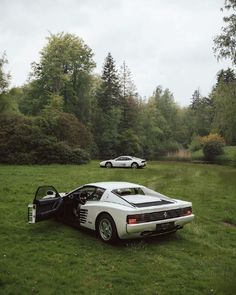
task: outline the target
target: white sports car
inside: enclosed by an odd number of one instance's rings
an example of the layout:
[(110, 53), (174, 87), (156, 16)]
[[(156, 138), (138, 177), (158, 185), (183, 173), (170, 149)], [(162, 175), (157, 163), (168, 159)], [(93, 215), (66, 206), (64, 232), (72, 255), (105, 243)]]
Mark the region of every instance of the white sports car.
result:
[(53, 217), (77, 227), (90, 229), (96, 231), (100, 238), (105, 242), (114, 242), (118, 239), (124, 239), (141, 237), (159, 235), (174, 232), (193, 220), (194, 216), (192, 212), (192, 203), (167, 197), (144, 186), (126, 182), (99, 182), (84, 185), (68, 193), (58, 193), (54, 187), (50, 186), (40, 186), (36, 192), (33, 204), (28, 205), (28, 219), (29, 223), (35, 223)]
[(130, 156), (120, 156), (120, 157), (113, 159), (107, 160), (100, 162), (100, 167), (112, 168), (113, 167), (121, 167), (125, 168), (129, 167), (134, 168), (140, 168), (146, 166), (146, 160)]

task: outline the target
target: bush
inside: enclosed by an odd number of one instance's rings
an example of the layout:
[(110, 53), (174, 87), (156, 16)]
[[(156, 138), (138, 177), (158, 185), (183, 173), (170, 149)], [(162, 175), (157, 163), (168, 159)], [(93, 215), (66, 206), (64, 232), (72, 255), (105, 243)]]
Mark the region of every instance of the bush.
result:
[(191, 143), (189, 147), (190, 151), (193, 152), (200, 150), (202, 147), (201, 137), (199, 136), (194, 136), (192, 139)]
[(205, 160), (213, 161), (218, 155), (223, 154), (224, 150), (223, 150), (225, 143), (224, 138), (217, 134), (210, 134), (207, 136), (205, 136), (201, 138), (202, 146), (203, 151)]
[(43, 164), (57, 163), (64, 164), (84, 164), (89, 162), (89, 156), (87, 152), (82, 149), (78, 148), (73, 149), (65, 143), (63, 142), (52, 142), (48, 141), (43, 144), (37, 148), (36, 152), (37, 162)]
[(90, 160), (90, 158), (88, 152), (80, 148), (76, 148), (72, 150), (71, 163), (84, 164), (88, 163)]
[(56, 163), (67, 164), (71, 163), (76, 164), (81, 164), (89, 162), (89, 156), (87, 152), (77, 146), (72, 147), (63, 141), (59, 141), (53, 134), (46, 134), (44, 128), (40, 126), (39, 121), (34, 120), (18, 114), (9, 114), (0, 116), (0, 163), (19, 164), (34, 164), (38, 163), (43, 164)]

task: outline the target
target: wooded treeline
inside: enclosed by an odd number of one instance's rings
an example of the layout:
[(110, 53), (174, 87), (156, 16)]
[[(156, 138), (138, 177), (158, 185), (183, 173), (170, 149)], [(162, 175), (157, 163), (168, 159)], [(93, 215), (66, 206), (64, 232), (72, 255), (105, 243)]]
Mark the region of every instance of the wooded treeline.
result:
[[(69, 33), (63, 33), (51, 34), (47, 39), (47, 43), (40, 53), (40, 59), (38, 63), (32, 63), (31, 71), (28, 82), (21, 87), (9, 88), (10, 78), (4, 67), (8, 62), (5, 52), (0, 57), (0, 162), (5, 163), (85, 163), (91, 158), (107, 158), (125, 154), (134, 155), (150, 159), (156, 159), (171, 151), (189, 147), (196, 136), (205, 136), (211, 133), (217, 133), (223, 137), (228, 145), (236, 145), (236, 78), (234, 69), (221, 70), (217, 75), (217, 81), (208, 97), (203, 97), (198, 90), (194, 90), (189, 107), (182, 108), (176, 103), (170, 90), (157, 86), (152, 96), (144, 100), (137, 93), (130, 71), (125, 62), (118, 69), (110, 52), (106, 57), (101, 75), (94, 75), (95, 64), (92, 50), (79, 37)], [(214, 41), (216, 45), (215, 52), (220, 48), (220, 37)], [(225, 2), (232, 3), (236, 0), (230, 0)], [(220, 58), (225, 54), (219, 53)]]

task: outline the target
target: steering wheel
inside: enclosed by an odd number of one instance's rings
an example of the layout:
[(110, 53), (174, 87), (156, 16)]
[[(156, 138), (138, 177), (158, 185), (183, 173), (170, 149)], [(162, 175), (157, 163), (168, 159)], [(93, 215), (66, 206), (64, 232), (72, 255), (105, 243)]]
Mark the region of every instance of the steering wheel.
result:
[(86, 203), (88, 197), (88, 193), (86, 192), (78, 192), (80, 193), (75, 193), (73, 197), (73, 199), (75, 203), (77, 202), (83, 205)]

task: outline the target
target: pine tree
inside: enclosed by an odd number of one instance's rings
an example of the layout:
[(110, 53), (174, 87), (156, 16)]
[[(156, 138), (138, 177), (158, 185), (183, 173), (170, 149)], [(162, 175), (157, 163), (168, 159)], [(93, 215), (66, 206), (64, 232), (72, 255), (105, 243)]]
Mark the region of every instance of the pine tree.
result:
[(131, 73), (125, 62), (123, 62), (123, 63), (120, 70), (119, 76), (120, 80), (121, 92), (121, 110), (122, 114), (121, 121), (121, 129), (134, 128), (137, 126), (137, 122), (138, 100), (138, 93), (137, 93), (135, 85), (132, 79)]
[(104, 65), (101, 80), (102, 78), (102, 82), (98, 91), (97, 96), (98, 105), (102, 110), (104, 113), (108, 113), (112, 108), (113, 107), (120, 106), (120, 89), (119, 80), (114, 60), (110, 52), (107, 56)]

